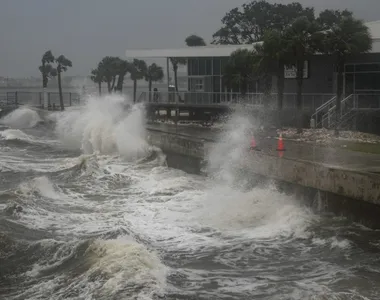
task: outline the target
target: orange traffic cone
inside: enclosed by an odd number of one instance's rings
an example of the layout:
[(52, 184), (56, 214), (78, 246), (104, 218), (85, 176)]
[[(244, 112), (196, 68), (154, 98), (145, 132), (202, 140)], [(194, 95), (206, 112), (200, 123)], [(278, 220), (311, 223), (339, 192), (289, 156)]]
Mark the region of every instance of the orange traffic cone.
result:
[(283, 152), (284, 151), (285, 151), (284, 143), (283, 141), (282, 134), (280, 134), (278, 141), (277, 151)]
[(256, 143), (255, 139), (256, 138), (252, 137), (250, 148), (251, 150), (255, 150), (257, 146)]

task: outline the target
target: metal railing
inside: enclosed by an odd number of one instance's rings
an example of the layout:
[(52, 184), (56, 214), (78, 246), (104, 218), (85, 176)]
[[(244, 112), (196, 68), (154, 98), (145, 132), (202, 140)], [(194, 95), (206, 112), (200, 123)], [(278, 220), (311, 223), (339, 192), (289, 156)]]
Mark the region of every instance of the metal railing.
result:
[[(341, 102), (339, 114), (338, 119), (340, 128), (344, 124), (346, 124), (352, 119), (354, 115), (360, 111), (373, 111), (380, 110), (380, 94), (368, 94), (365, 93), (361, 94), (351, 94), (343, 99)], [(322, 127), (331, 128), (336, 125), (337, 117), (336, 105), (335, 101), (331, 102), (332, 100), (336, 100), (336, 96), (324, 105), (313, 114), (314, 117), (323, 111), (324, 113), (322, 119), (318, 125), (321, 125)]]
[(171, 104), (203, 106), (214, 106), (227, 105), (237, 103), (243, 103), (255, 105), (263, 105), (263, 94), (247, 94), (243, 96), (237, 93), (223, 93), (201, 92), (174, 92), (142, 92), (138, 98), (140, 102), (144, 102), (162, 104)]
[[(348, 116), (352, 111), (354, 107), (354, 104), (355, 98), (353, 94), (350, 95), (341, 100), (340, 111), (338, 112), (339, 116), (338, 120), (340, 125)], [(336, 103), (330, 108), (329, 108), (327, 112), (323, 115), (322, 120), (322, 125), (325, 127), (329, 128), (333, 127), (336, 123), (337, 118)]]
[[(43, 107), (43, 92), (32, 92), (16, 91), (14, 92), (8, 92), (0, 94), (0, 105), (4, 107), (5, 106), (26, 105), (36, 107)], [(67, 92), (63, 92), (63, 100), (65, 107), (73, 106), (75, 105), (79, 105), (80, 101), (80, 96), (76, 93)], [(59, 92), (47, 92), (48, 104), (49, 108), (53, 109), (60, 106), (59, 96)]]
[[(260, 93), (248, 93), (244, 95), (240, 93), (225, 93), (203, 92), (182, 92), (184, 91), (176, 92), (175, 91), (169, 92), (151, 92), (143, 91), (138, 97), (138, 102), (150, 103), (160, 105), (171, 104), (181, 106), (231, 106), (235, 104), (242, 104), (259, 107), (268, 106), (274, 108), (277, 106), (277, 93), (272, 93), (268, 95)], [(303, 109), (308, 110), (312, 110), (330, 100), (333, 95), (329, 94), (302, 94)], [(283, 108), (297, 108), (296, 93), (285, 93), (283, 97)]]
[(335, 105), (336, 97), (336, 95), (329, 100), (324, 103), (318, 107), (317, 108), (315, 112), (311, 117), (311, 119), (314, 119), (315, 125), (315, 127), (319, 127), (319, 126), (323, 125), (324, 119), (324, 115)]

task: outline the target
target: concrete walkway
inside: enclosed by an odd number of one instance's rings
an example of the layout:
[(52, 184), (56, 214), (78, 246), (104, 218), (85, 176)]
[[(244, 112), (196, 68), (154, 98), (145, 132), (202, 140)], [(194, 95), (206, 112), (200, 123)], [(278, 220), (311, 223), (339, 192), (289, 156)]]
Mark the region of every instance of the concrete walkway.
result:
[[(310, 144), (308, 143), (284, 140), (285, 148), (283, 155), (284, 158), (312, 161), (336, 168), (355, 170), (365, 172), (371, 172), (380, 173), (380, 155), (352, 151), (339, 148), (328, 147)], [(153, 129), (190, 136), (193, 138), (202, 139), (210, 141), (219, 141), (218, 137), (221, 131), (216, 129), (199, 127), (199, 128), (184, 126), (179, 126), (163, 124), (150, 124), (146, 127)], [(256, 138), (257, 148), (267, 154), (274, 155), (278, 155), (277, 148), (277, 139), (264, 137), (265, 136), (257, 136)], [(247, 140), (247, 149), (250, 145), (250, 140)]]

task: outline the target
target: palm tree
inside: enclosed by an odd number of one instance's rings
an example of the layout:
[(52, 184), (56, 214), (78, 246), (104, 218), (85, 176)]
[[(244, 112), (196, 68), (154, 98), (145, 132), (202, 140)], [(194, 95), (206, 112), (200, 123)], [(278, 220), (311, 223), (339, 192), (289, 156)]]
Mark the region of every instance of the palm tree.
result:
[(98, 84), (99, 96), (101, 95), (101, 85), (103, 81), (104, 83), (104, 77), (102, 73), (102, 70), (97, 67), (97, 68), (92, 70), (91, 73), (91, 79), (94, 83)]
[(206, 46), (206, 44), (203, 38), (199, 36), (195, 35), (189, 35), (185, 40), (186, 45), (190, 47), (199, 46)]
[(248, 89), (249, 83), (257, 79), (259, 75), (259, 65), (261, 57), (256, 54), (253, 50), (243, 49), (235, 50), (231, 55), (224, 71), (224, 78), (227, 85), (231, 88), (239, 89), (242, 95), (245, 95)]
[(152, 83), (153, 82), (161, 81), (164, 77), (164, 75), (163, 68), (154, 63), (147, 68), (147, 71), (145, 75), (145, 79), (149, 84), (149, 101), (151, 101)]
[[(348, 57), (362, 53), (369, 52), (372, 48), (372, 39), (368, 27), (360, 20), (356, 19), (351, 16), (344, 16), (344, 15), (336, 21), (336, 23), (331, 25), (330, 29), (325, 31), (322, 41), (322, 51), (334, 57), (337, 74), (336, 97), (336, 110), (335, 135), (339, 136), (339, 128), (341, 104), (343, 89), (343, 79), (344, 65)], [(323, 20), (323, 15), (319, 18)]]
[(297, 93), (296, 98), (298, 113), (298, 132), (302, 133), (302, 95), (304, 71), (304, 66), (306, 59), (315, 53), (317, 49), (317, 45), (316, 41), (319, 28), (316, 22), (310, 20), (306, 17), (297, 17), (294, 21), (284, 32), (284, 46), (285, 51), (293, 54), (296, 67)]
[(133, 80), (133, 98), (134, 104), (136, 101), (137, 85), (137, 81), (143, 79), (147, 71), (147, 66), (145, 61), (137, 59), (134, 59), (132, 63), (130, 64), (130, 68), (129, 70), (131, 75), (130, 76), (131, 80)]
[(117, 57), (107, 56), (100, 61), (98, 65), (98, 69), (102, 71), (104, 82), (108, 83), (107, 84), (107, 88), (109, 93), (111, 93), (114, 89), (116, 83), (116, 79), (118, 75), (119, 71), (119, 66), (120, 58)]
[(51, 71), (53, 70), (53, 66), (52, 68), (51, 63), (53, 63), (55, 59), (51, 51), (51, 50), (44, 52), (44, 54), (41, 60), (42, 64), (39, 68), (40, 72), (41, 71), (43, 79), (43, 88), (46, 88), (48, 83), (49, 78), (51, 75)]
[(61, 81), (61, 73), (67, 71), (68, 66), (69, 67), (72, 67), (72, 62), (63, 55), (60, 55), (55, 61), (57, 65), (56, 70), (57, 70), (58, 82), (59, 94), (61, 111), (62, 111), (64, 110), (64, 106), (62, 90)]
[(116, 61), (116, 65), (118, 77), (116, 87), (116, 91), (122, 92), (123, 87), (124, 79), (127, 73), (130, 72), (131, 67), (129, 62), (125, 60), (119, 59)]
[(290, 60), (289, 56), (290, 56), (286, 48), (284, 37), (282, 32), (277, 30), (270, 30), (264, 33), (263, 43), (258, 44), (254, 47), (258, 55), (261, 56), (260, 66), (261, 72), (268, 73), (273, 73), (277, 78), (277, 107), (280, 112), (283, 107), (284, 83), (284, 72), (285, 66)]
[(46, 91), (47, 86), (48, 82), (52, 77), (56, 76), (56, 70), (52, 67), (51, 63), (53, 63), (55, 59), (50, 49), (43, 54), (41, 61), (43, 65), (39, 66), (39, 71), (40, 71), (42, 75), (43, 89), (43, 104), (46, 109), (48, 105), (48, 102), (47, 104), (48, 101)]
[(178, 58), (173, 57), (169, 58), (172, 65), (173, 71), (174, 73), (175, 89), (178, 94), (178, 78), (177, 74), (179, 65), (186, 65), (187, 63), (187, 62), (186, 58)]

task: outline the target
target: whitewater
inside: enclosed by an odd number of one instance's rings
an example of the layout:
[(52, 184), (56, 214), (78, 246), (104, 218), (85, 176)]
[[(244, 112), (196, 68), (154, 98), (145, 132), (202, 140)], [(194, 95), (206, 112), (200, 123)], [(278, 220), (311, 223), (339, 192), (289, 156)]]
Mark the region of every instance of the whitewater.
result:
[(207, 176), (189, 174), (166, 166), (164, 152), (148, 144), (144, 108), (117, 94), (103, 97), (88, 96), (83, 106), (70, 108), (63, 112), (44, 112), (25, 107), (19, 108), (0, 120), (0, 299), (18, 300), (26, 299), (279, 299), (345, 300), (380, 299), (380, 232), (372, 230), (341, 217), (320, 213), (304, 205), (293, 196), (280, 193), (273, 184), (258, 185), (239, 171), (238, 165), (241, 158), (248, 154), (245, 145), (251, 130), (257, 125), (242, 110), (227, 120), (223, 131), (208, 157)]

